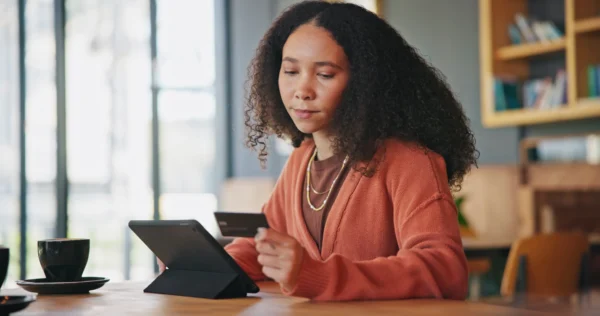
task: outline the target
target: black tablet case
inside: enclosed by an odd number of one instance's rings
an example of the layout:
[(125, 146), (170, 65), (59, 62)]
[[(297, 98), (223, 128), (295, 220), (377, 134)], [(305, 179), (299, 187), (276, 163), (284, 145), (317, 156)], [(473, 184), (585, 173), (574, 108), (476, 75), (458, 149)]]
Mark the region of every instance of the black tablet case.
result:
[(143, 292), (214, 299), (247, 297), (247, 293), (255, 293), (259, 290), (257, 286), (210, 234), (196, 220), (168, 220), (152, 221), (129, 221), (129, 227), (152, 251), (159, 258), (165, 263), (168, 269), (161, 273)]

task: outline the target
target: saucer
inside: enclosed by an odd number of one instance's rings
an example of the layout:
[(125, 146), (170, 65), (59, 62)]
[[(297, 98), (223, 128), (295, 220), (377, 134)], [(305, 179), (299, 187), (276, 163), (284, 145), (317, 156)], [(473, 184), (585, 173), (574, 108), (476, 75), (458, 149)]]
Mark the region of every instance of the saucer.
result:
[(35, 296), (31, 295), (14, 295), (10, 296), (0, 296), (0, 315), (9, 315), (10, 313), (14, 313), (23, 309), (27, 307), (28, 305), (36, 300)]
[(98, 277), (82, 277), (80, 281), (64, 282), (49, 282), (44, 278), (36, 279), (20, 280), (15, 283), (27, 291), (41, 294), (84, 294), (89, 293), (89, 291), (97, 289), (103, 286), (109, 279)]

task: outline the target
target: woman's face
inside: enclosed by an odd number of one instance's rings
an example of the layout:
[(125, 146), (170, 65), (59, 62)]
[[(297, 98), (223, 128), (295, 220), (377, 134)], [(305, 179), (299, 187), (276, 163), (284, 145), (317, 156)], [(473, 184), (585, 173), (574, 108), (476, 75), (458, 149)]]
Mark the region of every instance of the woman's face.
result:
[(347, 85), (350, 74), (348, 59), (343, 50), (331, 36), (327, 30), (310, 24), (306, 24), (299, 27), (290, 35), (283, 48), (282, 60), (278, 83), (282, 100), (288, 112), (298, 129), (305, 134), (312, 134), (316, 132), (326, 132), (334, 113), (341, 100), (342, 94)]

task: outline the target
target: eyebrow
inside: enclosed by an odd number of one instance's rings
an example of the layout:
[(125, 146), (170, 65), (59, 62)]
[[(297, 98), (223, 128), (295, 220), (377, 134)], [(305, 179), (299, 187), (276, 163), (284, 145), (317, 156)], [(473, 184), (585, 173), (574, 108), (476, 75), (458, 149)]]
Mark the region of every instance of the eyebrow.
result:
[[(318, 66), (328, 66), (342, 70), (344, 69), (340, 66), (332, 62), (328, 61), (319, 61), (314, 63)], [(294, 58), (290, 57), (285, 57), (281, 60), (284, 61), (288, 61), (294, 63), (298, 63), (298, 60)]]

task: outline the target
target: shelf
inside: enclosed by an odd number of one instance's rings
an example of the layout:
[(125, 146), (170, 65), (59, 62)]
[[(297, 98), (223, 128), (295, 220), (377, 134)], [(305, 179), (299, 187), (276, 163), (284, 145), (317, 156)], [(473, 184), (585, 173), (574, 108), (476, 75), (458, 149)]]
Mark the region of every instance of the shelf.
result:
[(600, 97), (592, 97), (588, 98), (580, 98), (578, 101), (577, 105), (580, 106), (587, 106), (591, 107), (593, 106), (600, 107)]
[(538, 43), (532, 43), (509, 46), (498, 49), (496, 53), (496, 60), (510, 60), (530, 57), (563, 50), (565, 49), (566, 43), (565, 39), (561, 38), (550, 42)]
[(600, 32), (600, 16), (598, 17), (590, 18), (579, 21), (576, 21), (574, 27), (575, 33), (580, 33), (597, 31)]
[[(481, 120), (485, 128), (528, 126), (589, 119), (600, 120), (600, 98), (592, 99), (585, 99), (588, 95), (588, 65), (600, 64), (600, 16), (600, 0), (557, 0), (557, 5), (531, 5), (532, 0), (479, 0), (479, 71), (481, 107)], [(519, 80), (521, 91), (523, 81), (551, 77), (555, 82), (558, 69), (563, 69), (567, 72), (566, 93), (569, 97), (563, 107), (548, 109), (522, 109), (494, 112), (496, 96), (494, 78), (515, 78)], [(522, 42), (512, 45), (510, 32), (514, 32), (517, 14), (521, 14), (531, 21), (537, 17), (542, 22), (552, 22), (564, 32), (563, 37), (550, 41)]]
[(495, 113), (490, 116), (484, 117), (484, 125), (487, 127), (499, 127), (523, 125), (530, 125), (581, 119), (593, 117), (600, 117), (600, 99), (591, 99), (589, 100), (581, 100), (578, 105), (570, 107), (565, 105), (559, 108), (544, 110), (511, 110)]

